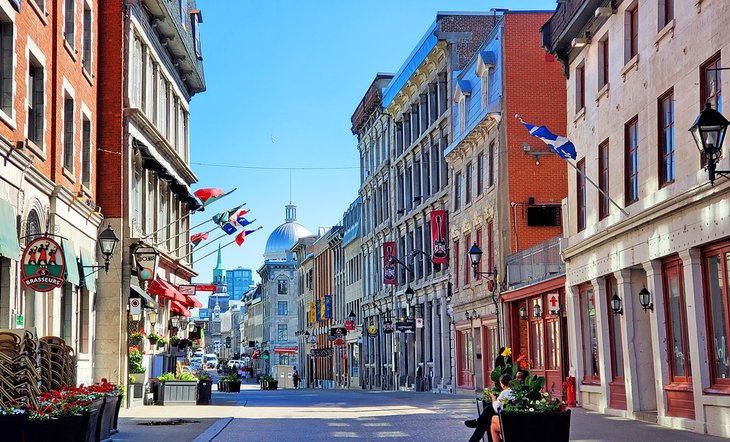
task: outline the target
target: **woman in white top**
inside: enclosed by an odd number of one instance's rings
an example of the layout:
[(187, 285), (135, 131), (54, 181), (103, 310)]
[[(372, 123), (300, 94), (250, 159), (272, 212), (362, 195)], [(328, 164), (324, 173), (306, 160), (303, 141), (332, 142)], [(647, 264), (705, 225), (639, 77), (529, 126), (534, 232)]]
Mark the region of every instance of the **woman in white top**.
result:
[(509, 385), (512, 380), (511, 376), (508, 374), (504, 374), (498, 379), (503, 390), (501, 392), (497, 397), (490, 393), (492, 401), (492, 405), (497, 415), (493, 416), (490, 431), (491, 431), (492, 441), (496, 442), (501, 440), (501, 428), (498, 414), (504, 405), (508, 402), (513, 399), (513, 395)]

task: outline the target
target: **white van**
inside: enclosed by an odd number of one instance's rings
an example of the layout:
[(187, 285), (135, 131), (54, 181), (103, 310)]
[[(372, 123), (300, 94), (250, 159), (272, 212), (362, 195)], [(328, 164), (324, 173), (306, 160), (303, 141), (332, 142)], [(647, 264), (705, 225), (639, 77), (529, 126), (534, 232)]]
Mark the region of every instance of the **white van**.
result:
[(218, 361), (217, 355), (213, 354), (206, 354), (205, 357), (206, 367), (209, 368), (216, 368)]

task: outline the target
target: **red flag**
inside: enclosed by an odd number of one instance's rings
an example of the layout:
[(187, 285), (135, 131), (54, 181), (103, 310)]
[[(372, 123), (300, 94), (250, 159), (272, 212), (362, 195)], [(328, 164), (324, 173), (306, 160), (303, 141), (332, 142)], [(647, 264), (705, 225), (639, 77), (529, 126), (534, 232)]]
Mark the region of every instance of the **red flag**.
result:
[(211, 203), (212, 202), (220, 197), (224, 194), (224, 190), (217, 188), (206, 188), (202, 189), (199, 189), (194, 192), (194, 195), (201, 200), (201, 201), (205, 206), (208, 202), (209, 199)]
[(391, 257), (397, 258), (396, 249), (396, 242), (383, 242), (383, 257), (384, 261), (383, 274), (383, 283), (392, 285), (397, 283), (396, 270), (396, 264), (393, 262), (391, 262)]
[(244, 230), (242, 231), (236, 236), (235, 241), (238, 246), (240, 246), (244, 243), (246, 236), (258, 230), (259, 229), (254, 229), (256, 230)]
[(208, 233), (206, 232), (200, 232), (202, 233), (198, 233), (191, 236), (191, 242), (192, 242), (194, 246), (197, 246), (200, 242), (208, 239)]
[[(430, 213), (431, 223), (432, 256), (432, 262), (435, 264), (448, 264), (447, 239), (447, 212), (444, 210), (435, 210)], [(468, 243), (465, 247), (469, 247)]]

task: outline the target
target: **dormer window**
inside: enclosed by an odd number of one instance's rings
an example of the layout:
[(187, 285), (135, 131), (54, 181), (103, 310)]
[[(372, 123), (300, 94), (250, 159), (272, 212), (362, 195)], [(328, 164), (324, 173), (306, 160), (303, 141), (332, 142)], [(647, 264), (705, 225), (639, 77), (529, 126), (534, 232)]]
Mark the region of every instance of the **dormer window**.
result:
[(456, 89), (454, 95), (454, 100), (458, 105), (458, 116), (459, 132), (464, 132), (466, 128), (467, 114), (467, 100), (471, 93), (471, 83), (467, 80), (457, 80)]
[(494, 69), (495, 64), (494, 59), (495, 58), (493, 53), (489, 51), (481, 51), (478, 57), (475, 71), (481, 82), (481, 108), (485, 109), (489, 102), (489, 77), (490, 71)]
[(192, 10), (190, 14), (191, 19), (193, 39), (195, 52), (199, 60), (202, 60), (202, 52), (200, 40), (200, 33), (199, 24), (203, 22), (202, 17), (200, 10)]

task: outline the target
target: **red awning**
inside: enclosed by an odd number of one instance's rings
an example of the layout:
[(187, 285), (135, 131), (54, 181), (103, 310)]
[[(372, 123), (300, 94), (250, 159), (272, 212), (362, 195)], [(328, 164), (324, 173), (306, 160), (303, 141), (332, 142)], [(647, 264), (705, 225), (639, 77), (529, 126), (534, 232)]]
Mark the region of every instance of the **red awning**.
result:
[(177, 301), (184, 305), (188, 304), (187, 303), (185, 296), (180, 293), (173, 285), (162, 279), (158, 278), (149, 284), (148, 292), (155, 295)]
[(276, 353), (287, 354), (294, 354), (298, 353), (298, 348), (296, 347), (281, 347), (279, 348), (275, 348), (274, 352)]
[(203, 308), (203, 304), (194, 296), (190, 295), (186, 297), (186, 301), (185, 305), (189, 308)]
[(170, 308), (172, 312), (188, 317), (190, 317), (192, 313), (188, 310), (189, 309), (174, 299), (171, 303)]

